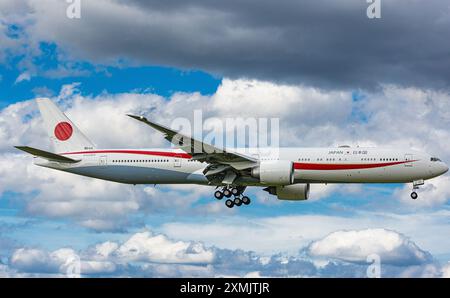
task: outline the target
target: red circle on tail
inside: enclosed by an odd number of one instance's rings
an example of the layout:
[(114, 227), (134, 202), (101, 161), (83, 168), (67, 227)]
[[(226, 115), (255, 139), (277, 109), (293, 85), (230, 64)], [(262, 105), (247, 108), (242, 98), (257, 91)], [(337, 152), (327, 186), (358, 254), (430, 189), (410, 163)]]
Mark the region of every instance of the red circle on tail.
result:
[(66, 122), (61, 122), (56, 125), (54, 130), (54, 134), (58, 140), (63, 141), (64, 141), (68, 140), (71, 136), (73, 132), (73, 129), (70, 123)]

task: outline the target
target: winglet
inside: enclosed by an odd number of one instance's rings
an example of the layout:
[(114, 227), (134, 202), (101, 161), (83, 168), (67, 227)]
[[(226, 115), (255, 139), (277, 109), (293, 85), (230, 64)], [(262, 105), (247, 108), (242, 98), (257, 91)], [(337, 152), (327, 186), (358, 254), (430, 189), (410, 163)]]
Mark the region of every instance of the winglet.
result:
[(159, 124), (153, 122), (148, 120), (147, 118), (143, 116), (139, 116), (128, 114), (127, 115), (127, 116), (144, 123), (157, 130), (161, 132), (162, 133), (166, 134), (166, 139), (170, 141), (175, 135), (182, 135), (177, 132), (163, 125)]
[(147, 119), (143, 116), (138, 116), (130, 114), (125, 114), (128, 116), (137, 120), (142, 121), (147, 121)]

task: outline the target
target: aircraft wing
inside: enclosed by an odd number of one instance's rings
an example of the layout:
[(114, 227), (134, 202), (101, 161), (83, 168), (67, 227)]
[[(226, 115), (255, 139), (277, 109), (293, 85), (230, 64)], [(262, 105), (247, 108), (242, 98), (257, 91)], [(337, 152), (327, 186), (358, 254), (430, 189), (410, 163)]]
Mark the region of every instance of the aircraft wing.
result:
[(205, 170), (204, 174), (207, 176), (210, 175), (215, 175), (221, 172), (227, 172), (232, 168), (237, 171), (253, 167), (258, 163), (258, 160), (252, 157), (223, 148), (218, 148), (214, 146), (195, 139), (189, 136), (182, 134), (167, 127), (153, 122), (142, 116), (137, 116), (128, 114), (128, 116), (146, 124), (164, 134), (166, 140), (170, 141), (176, 147), (181, 149), (192, 156), (193, 159), (210, 164)]
[(54, 153), (34, 148), (26, 146), (15, 146), (15, 148), (39, 157), (46, 159), (50, 161), (54, 161), (64, 163), (76, 163), (80, 161), (70, 158)]

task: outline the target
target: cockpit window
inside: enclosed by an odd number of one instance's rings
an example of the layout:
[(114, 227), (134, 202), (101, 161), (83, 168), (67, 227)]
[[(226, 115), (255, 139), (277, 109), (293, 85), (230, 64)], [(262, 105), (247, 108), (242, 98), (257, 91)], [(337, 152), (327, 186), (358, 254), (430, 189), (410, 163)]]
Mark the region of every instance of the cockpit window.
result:
[(435, 157), (431, 157), (431, 161), (434, 162), (440, 162), (441, 160), (439, 158)]

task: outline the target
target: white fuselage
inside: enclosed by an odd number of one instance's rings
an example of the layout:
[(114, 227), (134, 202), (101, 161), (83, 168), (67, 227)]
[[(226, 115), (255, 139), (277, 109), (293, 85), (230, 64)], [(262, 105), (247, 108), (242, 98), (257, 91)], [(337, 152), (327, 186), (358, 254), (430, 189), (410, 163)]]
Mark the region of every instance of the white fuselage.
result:
[[(235, 150), (245, 152), (261, 162), (268, 160), (288, 160), (294, 163), (294, 171), (295, 183), (405, 183), (433, 178), (446, 172), (448, 168), (446, 164), (437, 159), (433, 159), (430, 155), (412, 150), (398, 150), (374, 148), (340, 148), (279, 148), (276, 152), (263, 149), (249, 149)], [(38, 158), (36, 164), (47, 167), (85, 176), (123, 183), (136, 184), (210, 184), (203, 174), (206, 164), (191, 159), (190, 155), (178, 149), (105, 149), (85, 151), (59, 153), (63, 155), (81, 161), (74, 164), (65, 164), (53, 162)], [(266, 186), (251, 179), (243, 180), (238, 182), (243, 185)]]

